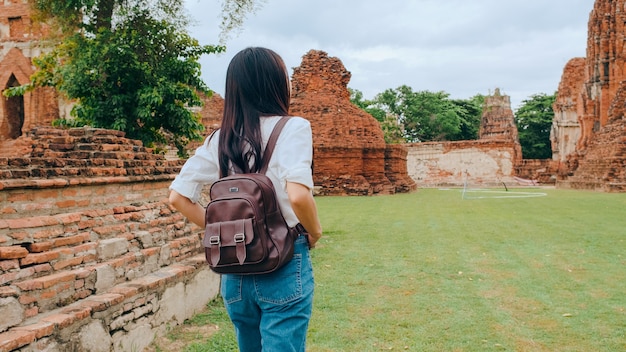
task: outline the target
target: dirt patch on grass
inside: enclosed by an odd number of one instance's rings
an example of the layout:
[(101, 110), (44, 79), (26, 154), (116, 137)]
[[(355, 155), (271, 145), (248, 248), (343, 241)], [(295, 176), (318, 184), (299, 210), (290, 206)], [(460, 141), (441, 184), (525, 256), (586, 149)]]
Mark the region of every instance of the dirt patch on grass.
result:
[(155, 339), (150, 346), (143, 350), (145, 352), (170, 352), (183, 351), (185, 347), (193, 343), (205, 340), (211, 336), (219, 330), (218, 325), (208, 324), (203, 325), (184, 325), (178, 326), (173, 329), (164, 336), (156, 336)]

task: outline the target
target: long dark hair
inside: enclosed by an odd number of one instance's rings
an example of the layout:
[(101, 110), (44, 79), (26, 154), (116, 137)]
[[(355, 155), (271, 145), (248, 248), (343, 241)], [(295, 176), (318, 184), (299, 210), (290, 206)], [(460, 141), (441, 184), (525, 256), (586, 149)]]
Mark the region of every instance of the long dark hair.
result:
[(262, 140), (260, 126), (260, 116), (287, 116), (290, 100), (290, 86), (288, 74), (282, 58), (272, 50), (258, 47), (249, 47), (236, 54), (231, 61), (227, 70), (224, 103), (224, 112), (221, 125), (218, 152), (221, 177), (228, 176), (230, 163), (241, 172), (246, 173), (259, 171), (262, 152)]

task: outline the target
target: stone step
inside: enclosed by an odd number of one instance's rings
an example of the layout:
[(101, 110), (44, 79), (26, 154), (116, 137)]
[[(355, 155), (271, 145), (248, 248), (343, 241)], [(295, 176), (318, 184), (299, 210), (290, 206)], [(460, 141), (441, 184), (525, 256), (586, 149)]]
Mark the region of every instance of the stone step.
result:
[[(209, 272), (203, 255), (197, 255), (177, 264), (164, 267), (157, 271), (117, 285), (104, 292), (81, 299), (73, 303), (34, 316), (0, 334), (0, 352), (14, 351), (34, 343), (39, 340), (54, 345), (69, 337), (63, 335), (62, 330), (71, 326), (73, 331), (81, 330), (85, 333), (79, 340), (97, 338), (110, 345), (117, 339), (119, 344), (131, 343), (138, 340), (123, 335), (132, 336), (132, 331), (136, 331), (135, 335), (147, 335), (142, 338), (142, 348), (147, 347), (156, 331), (146, 331), (146, 326), (164, 330), (168, 322), (182, 323), (194, 313), (200, 311), (208, 301), (216, 297), (219, 289), (219, 276)], [(18, 305), (16, 294), (8, 291), (3, 287), (0, 296), (9, 305)], [(86, 326), (94, 321), (101, 327), (96, 336)], [(5, 316), (4, 321), (9, 323), (13, 317)], [(177, 288), (183, 281), (185, 287)]]

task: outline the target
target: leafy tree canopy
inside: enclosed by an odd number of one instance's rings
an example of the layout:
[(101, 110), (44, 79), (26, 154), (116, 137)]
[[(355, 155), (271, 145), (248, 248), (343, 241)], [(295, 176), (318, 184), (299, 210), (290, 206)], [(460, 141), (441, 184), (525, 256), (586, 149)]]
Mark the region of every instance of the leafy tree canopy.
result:
[[(50, 25), (57, 41), (52, 50), (33, 60), (37, 69), (29, 85), (10, 89), (4, 95), (16, 95), (38, 86), (52, 86), (75, 103), (72, 112), (73, 119), (57, 121), (61, 125), (79, 126), (86, 125), (125, 131), (128, 137), (142, 140), (146, 146), (156, 146), (170, 142), (176, 145), (181, 156), (186, 155), (185, 147), (189, 141), (201, 139), (203, 129), (198, 115), (189, 108), (202, 105), (197, 92), (211, 93), (201, 78), (199, 59), (202, 55), (225, 51), (225, 47), (220, 45), (201, 45), (186, 32), (190, 19), (184, 8), (184, 0), (29, 0), (36, 19)], [(255, 10), (253, 0), (225, 0), (222, 7), (225, 11), (222, 26), (225, 33), (241, 25), (246, 14)]]
[(553, 104), (555, 100), (556, 94), (548, 95), (544, 93), (540, 93), (531, 96), (529, 99), (523, 101), (522, 104), (515, 114), (515, 118), (518, 130), (518, 133), (524, 159), (547, 159), (552, 157), (550, 137), (550, 131), (554, 117)]
[(439, 141), (465, 140), (477, 138), (484, 97), (479, 95), (467, 100), (454, 100), (449, 98), (449, 94), (444, 92), (433, 92), (425, 91), (415, 92), (409, 87), (404, 85), (394, 89), (388, 89), (381, 93), (371, 100), (364, 100), (361, 91), (351, 91), (351, 99), (353, 103), (375, 117), (384, 128), (386, 140), (398, 142)]

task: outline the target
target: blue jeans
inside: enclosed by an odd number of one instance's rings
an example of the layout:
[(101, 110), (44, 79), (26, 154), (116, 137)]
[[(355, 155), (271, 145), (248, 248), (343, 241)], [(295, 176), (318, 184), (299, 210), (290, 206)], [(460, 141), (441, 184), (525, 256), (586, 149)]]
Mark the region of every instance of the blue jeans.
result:
[(293, 259), (283, 267), (273, 273), (258, 275), (236, 275), (232, 274), (222, 275), (221, 292), (227, 311), (234, 325), (240, 352), (305, 352), (307, 330), (312, 311), (314, 284), (313, 272), (306, 236), (299, 236), (295, 242), (294, 255)]

